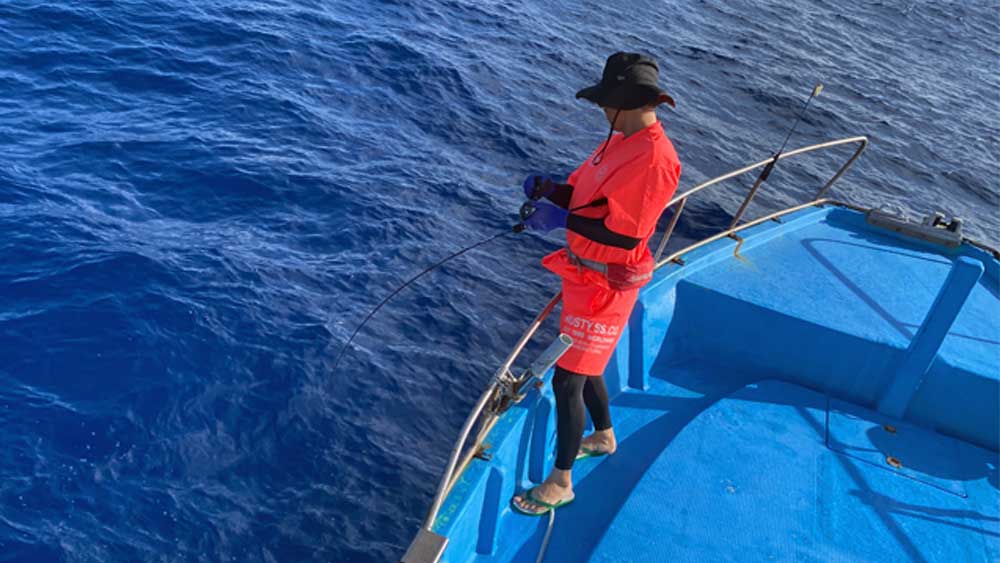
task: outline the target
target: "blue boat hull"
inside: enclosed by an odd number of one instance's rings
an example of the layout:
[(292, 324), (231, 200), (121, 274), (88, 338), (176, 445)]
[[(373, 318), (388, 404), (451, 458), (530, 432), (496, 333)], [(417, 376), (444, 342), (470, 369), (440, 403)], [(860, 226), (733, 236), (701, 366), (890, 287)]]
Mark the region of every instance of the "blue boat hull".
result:
[[(1000, 269), (995, 255), (967, 244), (953, 249), (918, 241), (869, 225), (863, 213), (829, 205), (806, 209), (741, 231), (742, 241), (725, 238), (683, 255), (683, 263), (661, 267), (645, 289), (606, 374), (619, 449), (612, 457), (580, 460), (574, 468), (576, 502), (557, 511), (544, 561), (716, 561), (720, 560), (873, 561), (990, 561), (1000, 559), (1000, 500), (997, 481), (1000, 398)], [(504, 412), (487, 437), (489, 460), (476, 459), (466, 468), (446, 498), (432, 530), (449, 539), (442, 561), (536, 561), (549, 519), (523, 516), (510, 510), (510, 496), (541, 481), (552, 466), (555, 441), (554, 401), (547, 385)]]

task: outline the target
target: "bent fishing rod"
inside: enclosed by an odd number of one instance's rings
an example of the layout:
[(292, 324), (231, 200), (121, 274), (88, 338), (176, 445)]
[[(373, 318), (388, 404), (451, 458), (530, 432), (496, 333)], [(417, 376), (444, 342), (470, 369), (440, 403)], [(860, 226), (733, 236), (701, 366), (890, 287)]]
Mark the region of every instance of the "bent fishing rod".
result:
[(730, 230), (734, 229), (751, 201), (762, 184), (767, 180), (781, 156), (791, 136), (805, 115), (811, 101), (820, 94), (823, 88), (823, 84), (817, 84), (804, 104), (796, 120), (787, 134), (781, 146), (768, 163), (762, 170), (755, 181), (747, 197), (743, 202), (734, 216), (733, 222), (729, 226)]
[[(335, 371), (350, 345), (361, 330), (376, 313), (387, 303), (404, 289), (426, 274), (431, 272), (445, 263), (466, 253), (476, 248), (487, 244), (508, 235), (520, 233), (527, 229), (526, 221), (537, 209), (535, 203), (542, 195), (537, 195), (524, 202), (519, 209), (519, 222), (511, 227), (463, 248), (451, 254), (422, 270), (404, 282), (378, 303), (364, 318), (341, 348), (330, 371)], [(607, 203), (607, 198), (599, 198), (587, 204), (566, 210), (570, 213), (591, 207), (601, 206)]]

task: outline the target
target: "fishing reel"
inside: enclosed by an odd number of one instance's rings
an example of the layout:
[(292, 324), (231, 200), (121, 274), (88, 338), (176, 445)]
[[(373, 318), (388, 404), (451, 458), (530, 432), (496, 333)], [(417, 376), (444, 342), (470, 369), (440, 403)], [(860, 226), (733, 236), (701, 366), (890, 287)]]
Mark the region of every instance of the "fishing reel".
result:
[(527, 200), (520, 206), (519, 213), (520, 222), (511, 228), (514, 233), (520, 233), (526, 229), (525, 221), (536, 212), (537, 208), (535, 204), (535, 200)]

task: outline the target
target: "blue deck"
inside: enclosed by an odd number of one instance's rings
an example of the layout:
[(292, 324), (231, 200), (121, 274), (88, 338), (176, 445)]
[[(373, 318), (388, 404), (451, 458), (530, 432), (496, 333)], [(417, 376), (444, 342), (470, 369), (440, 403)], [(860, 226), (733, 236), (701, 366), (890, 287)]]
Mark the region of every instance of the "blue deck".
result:
[[(726, 239), (685, 255), (685, 265), (664, 267), (646, 289), (606, 375), (612, 395), (612, 415), (621, 446), (615, 456), (580, 461), (573, 470), (577, 501), (559, 511), (546, 561), (746, 560), (849, 561), (1000, 561), (1000, 500), (997, 475), (1000, 398), (1000, 307), (997, 260), (968, 245), (954, 251), (916, 242), (868, 226), (860, 213), (833, 207), (803, 211), (745, 231), (739, 257), (732, 254), (737, 241)], [(446, 561), (535, 561), (547, 521), (514, 514), (506, 504), (512, 494), (541, 480), (551, 467), (554, 443), (554, 408), (549, 388), (534, 394), (508, 412), (491, 432), (492, 462), (475, 460), (448, 498), (434, 530), (449, 537)], [(900, 419), (878, 410), (903, 365), (912, 365), (918, 331), (960, 255), (985, 267), (939, 349), (919, 371), (923, 379)]]
[[(795, 560), (799, 561), (866, 560), (994, 561), (999, 556), (996, 540), (1000, 519), (994, 486), (988, 480), (995, 454), (940, 435), (931, 436), (959, 454), (955, 459), (930, 461), (922, 469), (953, 464), (934, 477), (961, 480), (956, 492), (933, 483), (901, 477), (883, 462), (845, 455), (826, 446), (826, 396), (800, 386), (772, 380), (750, 385), (715, 403), (673, 434), (672, 408), (656, 411), (645, 432), (631, 435), (628, 440), (650, 440), (664, 447), (660, 452), (609, 458), (582, 480), (580, 494), (585, 493), (586, 482), (594, 482), (591, 495), (558, 514), (563, 523), (550, 550), (567, 556), (551, 560), (642, 561)], [(876, 417), (860, 408), (848, 411), (875, 435), (864, 442), (852, 442), (848, 453), (894, 447), (886, 442), (919, 431), (901, 426), (893, 436), (869, 421)], [(606, 483), (616, 482), (623, 467), (647, 466), (633, 485), (608, 496)], [(613, 525), (581, 533), (581, 524), (597, 509), (613, 514)], [(580, 537), (595, 537), (594, 545), (579, 545)], [(590, 502), (590, 497), (607, 494), (605, 502)], [(908, 464), (917, 458), (895, 451)], [(632, 397), (625, 393), (617, 402), (628, 404)]]

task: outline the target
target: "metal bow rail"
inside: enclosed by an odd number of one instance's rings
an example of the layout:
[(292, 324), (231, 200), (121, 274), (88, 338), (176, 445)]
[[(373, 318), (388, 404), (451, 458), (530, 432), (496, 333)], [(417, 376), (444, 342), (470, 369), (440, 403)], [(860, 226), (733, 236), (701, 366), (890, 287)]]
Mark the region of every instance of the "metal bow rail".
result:
[[(781, 211), (766, 217), (760, 218), (751, 224), (738, 225), (750, 203), (757, 193), (757, 189), (751, 189), (747, 196), (741, 204), (728, 229), (710, 238), (682, 250), (678, 255), (685, 253), (704, 244), (729, 236), (741, 229), (807, 207), (819, 204), (826, 193), (860, 157), (868, 145), (868, 139), (864, 136), (857, 136), (813, 145), (782, 153), (778, 157), (778, 161), (811, 152), (841, 145), (857, 143), (858, 147), (852, 155), (819, 190), (811, 202)], [(677, 207), (667, 227), (655, 254), (654, 259), (659, 267), (672, 260), (659, 261), (672, 235), (689, 197), (705, 189), (753, 170), (767, 166), (774, 159), (772, 157), (709, 180), (675, 196), (667, 205), (665, 210), (677, 205)]]
[[(483, 442), (499, 417), (512, 403), (523, 397), (519, 390), (533, 378), (514, 377), (511, 368), (540, 326), (561, 300), (561, 292), (556, 294), (528, 327), (493, 377), (484, 393), (480, 396), (460, 431), (428, 513), (418, 534), (403, 558), (403, 562), (437, 561), (443, 553), (447, 539), (433, 532), (432, 528), (446, 497), (462, 473), (475, 457), (488, 459)], [(674, 197), (663, 210), (677, 206), (654, 255), (657, 269), (675, 260), (689, 251), (719, 239), (734, 236), (736, 232), (789, 213), (813, 206), (830, 203), (861, 209), (851, 205), (822, 199), (825, 194), (857, 160), (867, 147), (868, 137), (858, 136), (808, 146), (779, 154), (778, 161), (806, 153), (846, 144), (858, 143), (858, 147), (852, 155), (820, 189), (812, 201), (771, 214), (743, 224), (738, 224), (758, 190), (752, 189), (742, 203), (729, 228), (713, 236), (686, 247), (663, 260), (659, 260), (675, 228), (688, 198), (707, 188), (769, 164), (773, 157), (733, 171), (700, 184)], [(475, 438), (467, 449), (466, 443), (479, 422)], [(548, 351), (535, 364), (543, 364)]]

